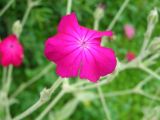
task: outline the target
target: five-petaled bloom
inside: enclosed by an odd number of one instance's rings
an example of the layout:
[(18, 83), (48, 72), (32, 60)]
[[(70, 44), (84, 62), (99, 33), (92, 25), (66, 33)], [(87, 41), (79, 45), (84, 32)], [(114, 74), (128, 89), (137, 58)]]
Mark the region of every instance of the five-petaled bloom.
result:
[(22, 63), (23, 57), (23, 48), (18, 39), (16, 36), (17, 35), (9, 35), (8, 37), (3, 40), (0, 44), (0, 63), (5, 67), (10, 66), (8, 65), (18, 66)]
[(79, 75), (81, 79), (87, 79), (95, 83), (98, 79), (99, 81), (100, 76), (104, 76), (111, 73), (115, 70), (116, 64), (116, 57), (113, 50), (112, 49), (103, 47), (100, 45), (102, 36), (111, 36), (113, 32), (109, 31), (101, 32), (94, 30), (89, 29), (79, 25), (76, 17), (75, 13), (72, 13), (72, 14), (64, 16), (61, 20), (58, 27), (58, 32), (55, 36), (51, 37), (46, 41), (45, 46), (45, 56), (51, 61), (55, 62), (57, 66), (56, 70), (57, 74), (61, 76), (62, 77), (75, 77)]
[(132, 25), (126, 24), (124, 27), (124, 32), (127, 38), (130, 40), (135, 36), (135, 29)]

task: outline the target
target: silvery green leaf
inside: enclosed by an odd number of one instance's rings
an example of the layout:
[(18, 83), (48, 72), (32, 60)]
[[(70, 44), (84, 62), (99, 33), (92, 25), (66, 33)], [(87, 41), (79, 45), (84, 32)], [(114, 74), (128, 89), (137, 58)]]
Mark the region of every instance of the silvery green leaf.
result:
[(59, 120), (57, 119), (56, 118), (54, 112), (49, 112), (48, 119), (49, 120)]
[(74, 99), (71, 100), (63, 106), (63, 107), (60, 111), (56, 112), (55, 119), (56, 120), (65, 120), (71, 116), (74, 112), (77, 107), (77, 106), (79, 102), (78, 100), (74, 98)]
[(81, 101), (89, 101), (95, 99), (97, 97), (95, 93), (91, 92), (81, 92), (77, 94), (76, 95), (77, 99)]

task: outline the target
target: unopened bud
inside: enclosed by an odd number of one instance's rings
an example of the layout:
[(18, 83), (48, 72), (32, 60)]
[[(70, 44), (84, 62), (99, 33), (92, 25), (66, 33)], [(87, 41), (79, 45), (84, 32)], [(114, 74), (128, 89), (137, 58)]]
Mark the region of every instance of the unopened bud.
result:
[(158, 12), (156, 8), (152, 9), (154, 10), (151, 10), (150, 14), (148, 16), (148, 23), (156, 24), (158, 21)]
[(96, 9), (94, 13), (94, 18), (97, 20), (99, 20), (103, 18), (104, 16), (105, 5), (103, 4), (99, 4)]
[(148, 21), (147, 32), (146, 30), (145, 36), (146, 38), (150, 38), (154, 29), (156, 24), (158, 21), (158, 12), (156, 8), (153, 8), (155, 9), (151, 10), (150, 14), (149, 14), (147, 19)]
[(22, 26), (19, 20), (18, 20), (13, 24), (12, 31), (18, 38), (22, 30)]
[(36, 6), (40, 5), (40, 0), (35, 0), (37, 1), (32, 0), (28, 0), (28, 7), (32, 8)]

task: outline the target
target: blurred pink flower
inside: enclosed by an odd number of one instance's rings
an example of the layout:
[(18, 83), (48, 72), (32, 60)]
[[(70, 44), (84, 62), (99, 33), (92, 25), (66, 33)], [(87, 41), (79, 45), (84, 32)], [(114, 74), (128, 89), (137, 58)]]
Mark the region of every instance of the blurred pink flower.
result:
[(22, 46), (15, 35), (11, 35), (9, 36), (3, 40), (0, 44), (0, 62), (3, 66), (14, 65), (14, 66), (18, 66), (22, 63), (23, 57), (23, 48)]
[(129, 52), (126, 54), (126, 58), (128, 62), (133, 61), (131, 60), (135, 59), (136, 56), (135, 53), (131, 52)]
[(89, 29), (79, 25), (76, 17), (75, 13), (72, 13), (72, 14), (64, 16), (61, 20), (58, 27), (58, 33), (54, 36), (51, 37), (46, 41), (45, 46), (45, 56), (51, 61), (55, 62), (57, 64), (56, 73), (62, 77), (75, 77), (79, 75), (81, 79), (87, 79), (91, 81), (91, 82), (95, 82), (99, 80), (100, 76), (104, 76), (113, 72), (116, 66), (116, 57), (113, 50), (109, 48), (101, 47), (100, 45), (102, 36), (112, 36), (112, 32), (110, 31), (101, 32), (94, 30)]
[(135, 33), (135, 29), (132, 25), (126, 24), (124, 27), (124, 31), (126, 36), (128, 39), (132, 39), (134, 37)]

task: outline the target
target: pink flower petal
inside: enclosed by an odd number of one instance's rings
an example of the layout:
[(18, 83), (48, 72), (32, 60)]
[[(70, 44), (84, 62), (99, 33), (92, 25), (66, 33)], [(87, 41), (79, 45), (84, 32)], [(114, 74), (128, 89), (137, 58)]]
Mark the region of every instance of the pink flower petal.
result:
[(77, 14), (73, 13), (72, 14), (64, 16), (62, 18), (58, 26), (58, 32), (71, 34), (71, 35), (80, 37), (79, 36), (78, 32), (79, 34), (79, 32), (77, 28), (79, 28), (78, 22), (76, 16), (76, 15)]
[(45, 54), (48, 59), (55, 62), (56, 63), (57, 63), (66, 56), (68, 55), (77, 49), (79, 47), (74, 43), (78, 42), (75, 40), (77, 39), (69, 35), (61, 33), (59, 33), (53, 37), (49, 38), (45, 44), (46, 45), (45, 50)]
[(49, 38), (47, 42), (46, 43), (46, 47), (45, 54), (49, 60), (50, 60), (56, 63), (57, 65), (57, 74), (61, 75), (63, 77), (74, 77), (78, 75), (78, 71), (80, 64), (81, 57), (80, 56), (80, 51), (78, 50), (79, 46), (76, 44), (75, 43), (77, 42), (76, 38), (72, 37), (72, 36), (60, 33), (55, 36), (50, 38)]
[(80, 78), (87, 79), (88, 79), (92, 82), (96, 82), (100, 77), (100, 76), (104, 76), (113, 72), (116, 66), (116, 58), (114, 53), (112, 49), (95, 46), (93, 47), (92, 45), (92, 48), (85, 51), (83, 55), (82, 66), (80, 73)]
[(101, 38), (103, 36), (112, 36), (113, 34), (113, 32), (109, 30), (110, 31), (102, 31), (92, 30), (88, 28), (86, 28), (82, 26), (80, 28), (81, 33), (83, 32), (85, 34), (80, 34), (82, 35), (80, 36), (84, 36), (87, 38), (85, 39), (90, 39), (91, 40), (95, 38)]

